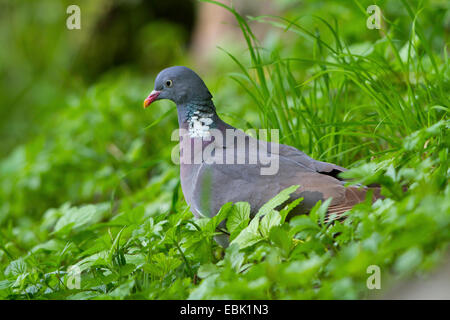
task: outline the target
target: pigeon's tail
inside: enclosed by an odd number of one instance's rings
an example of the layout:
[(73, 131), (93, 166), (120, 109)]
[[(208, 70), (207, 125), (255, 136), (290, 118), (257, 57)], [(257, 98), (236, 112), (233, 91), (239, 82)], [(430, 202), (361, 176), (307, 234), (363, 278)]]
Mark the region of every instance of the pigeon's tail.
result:
[(351, 209), (357, 204), (363, 202), (366, 198), (366, 194), (370, 191), (372, 191), (372, 202), (384, 197), (380, 194), (381, 188), (377, 186), (375, 187), (368, 187), (364, 188), (354, 187), (347, 187), (345, 194), (345, 201), (337, 205), (329, 206), (326, 218), (326, 222), (337, 220), (342, 220), (346, 218), (346, 213)]

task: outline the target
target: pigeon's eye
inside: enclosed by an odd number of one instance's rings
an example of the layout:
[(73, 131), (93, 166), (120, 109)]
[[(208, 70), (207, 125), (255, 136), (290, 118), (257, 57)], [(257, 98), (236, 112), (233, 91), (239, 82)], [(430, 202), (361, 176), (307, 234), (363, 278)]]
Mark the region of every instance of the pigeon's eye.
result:
[(173, 84), (172, 80), (167, 80), (165, 83), (167, 87), (172, 87), (172, 83)]

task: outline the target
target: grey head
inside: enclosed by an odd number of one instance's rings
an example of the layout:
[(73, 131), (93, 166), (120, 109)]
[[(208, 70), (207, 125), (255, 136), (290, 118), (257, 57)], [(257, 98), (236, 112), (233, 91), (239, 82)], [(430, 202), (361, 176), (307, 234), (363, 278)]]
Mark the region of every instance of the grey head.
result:
[(165, 99), (171, 100), (179, 106), (195, 102), (206, 102), (211, 100), (212, 96), (202, 79), (192, 70), (183, 66), (174, 66), (162, 70), (158, 75), (155, 80), (154, 90), (152, 92), (144, 102), (144, 108), (148, 107), (154, 101)]

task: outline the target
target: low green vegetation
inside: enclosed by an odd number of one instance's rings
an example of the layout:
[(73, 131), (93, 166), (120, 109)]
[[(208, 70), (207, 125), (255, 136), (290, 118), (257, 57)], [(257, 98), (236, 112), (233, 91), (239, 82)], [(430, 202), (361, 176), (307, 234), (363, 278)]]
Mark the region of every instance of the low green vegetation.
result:
[[(231, 81), (219, 85), (213, 74), (207, 75), (219, 113), (230, 123), (243, 129), (258, 128), (279, 129), (282, 142), (297, 147), (315, 158), (352, 168), (344, 175), (355, 183), (381, 185), (384, 199), (360, 204), (350, 211), (346, 220), (329, 223), (324, 220), (328, 202), (318, 203), (309, 215), (284, 220), (292, 206), (284, 202), (297, 186), (286, 189), (262, 208), (255, 219), (251, 219), (249, 206), (246, 202), (225, 204), (215, 218), (195, 219), (184, 201), (179, 182), (179, 168), (171, 162), (171, 152), (176, 143), (170, 141), (171, 133), (178, 125), (172, 104), (160, 102), (145, 112), (140, 109), (142, 101), (151, 89), (153, 78), (144, 79), (131, 72), (117, 71), (104, 76), (85, 91), (70, 94), (40, 120), (40, 132), (29, 137), (0, 160), (0, 299), (348, 299), (380, 297), (393, 283), (417, 276), (426, 278), (448, 253), (450, 238), (449, 136), (450, 74), (444, 33), (430, 38), (430, 24), (422, 22), (421, 15), (431, 16), (422, 2), (414, 7), (407, 1), (401, 1), (405, 15), (398, 21), (388, 21), (375, 41), (353, 41), (351, 26), (343, 26), (336, 20), (308, 16), (305, 24), (297, 17), (243, 17), (230, 8), (241, 28), (247, 47), (242, 57), (225, 49)], [(269, 24), (272, 31), (280, 29), (289, 41), (281, 37), (261, 44), (252, 33), (249, 21)], [(213, 239), (218, 225), (224, 219), (232, 242), (227, 249), (220, 248)], [(381, 271), (381, 291), (367, 289), (368, 266), (377, 265)], [(366, 3), (354, 2), (364, 24)], [(313, 28), (306, 28), (309, 19), (315, 20)], [(281, 211), (274, 210), (281, 204), (286, 204)]]

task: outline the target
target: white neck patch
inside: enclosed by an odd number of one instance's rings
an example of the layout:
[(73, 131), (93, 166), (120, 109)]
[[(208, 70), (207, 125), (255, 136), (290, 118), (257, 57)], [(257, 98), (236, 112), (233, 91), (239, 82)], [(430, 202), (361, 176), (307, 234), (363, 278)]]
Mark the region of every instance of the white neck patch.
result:
[(189, 136), (192, 138), (201, 138), (210, 137), (211, 135), (209, 129), (210, 131), (210, 126), (213, 122), (212, 118), (214, 114), (199, 114), (199, 111), (195, 111), (193, 116), (188, 120), (189, 126)]

